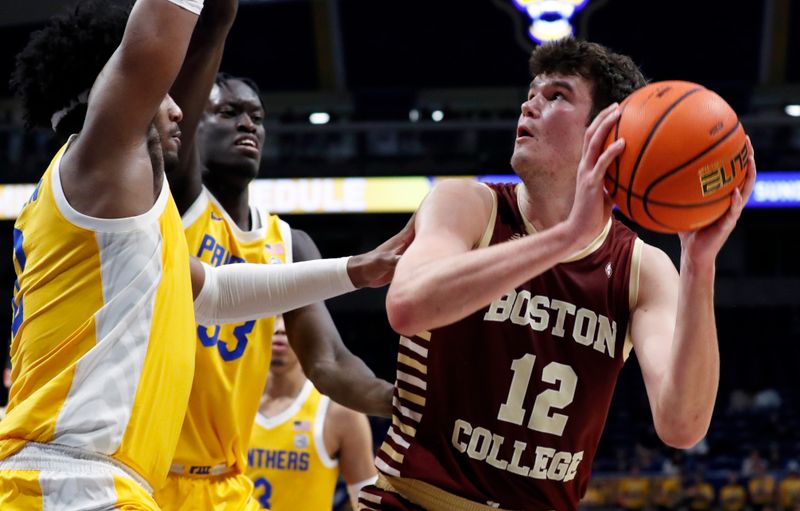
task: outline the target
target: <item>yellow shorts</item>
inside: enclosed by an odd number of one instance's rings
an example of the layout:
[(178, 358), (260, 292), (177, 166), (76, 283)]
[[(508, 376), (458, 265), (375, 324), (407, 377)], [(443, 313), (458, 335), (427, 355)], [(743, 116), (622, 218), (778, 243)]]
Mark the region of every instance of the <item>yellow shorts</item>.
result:
[(217, 476), (197, 477), (178, 475), (170, 473), (164, 486), (160, 489), (155, 491), (155, 499), (163, 511), (260, 511), (261, 507), (252, 496), (253, 490), (253, 483), (243, 474), (229, 474)]
[(134, 480), (135, 475), (131, 475), (118, 464), (103, 461), (99, 455), (84, 452), (85, 457), (74, 457), (65, 449), (30, 443), (17, 453), (0, 462), (0, 508), (4, 511), (54, 509), (66, 511), (78, 511), (116, 509), (132, 511), (158, 511), (158, 506), (143, 485)]

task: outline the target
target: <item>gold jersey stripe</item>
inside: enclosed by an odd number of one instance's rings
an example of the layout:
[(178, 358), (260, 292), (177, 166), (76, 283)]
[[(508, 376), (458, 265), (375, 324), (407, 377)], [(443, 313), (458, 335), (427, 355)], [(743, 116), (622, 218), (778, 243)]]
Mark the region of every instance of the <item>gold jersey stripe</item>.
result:
[(411, 437), (415, 437), (416, 433), (415, 427), (406, 424), (400, 421), (397, 416), (393, 414), (392, 421), (393, 426), (401, 432), (407, 436)]
[(404, 354), (400, 353), (398, 356), (398, 362), (408, 366), (415, 369), (423, 374), (427, 374), (427, 366), (411, 358)]
[(386, 454), (393, 460), (398, 463), (402, 463), (404, 459), (404, 455), (399, 453), (390, 445), (386, 442), (383, 442), (380, 449)]
[(427, 341), (430, 341), (431, 337), (431, 332), (429, 331), (423, 331), (416, 334), (416, 337), (418, 337)]
[(424, 407), (426, 403), (426, 399), (423, 397), (401, 388), (398, 388), (398, 395), (400, 398)]

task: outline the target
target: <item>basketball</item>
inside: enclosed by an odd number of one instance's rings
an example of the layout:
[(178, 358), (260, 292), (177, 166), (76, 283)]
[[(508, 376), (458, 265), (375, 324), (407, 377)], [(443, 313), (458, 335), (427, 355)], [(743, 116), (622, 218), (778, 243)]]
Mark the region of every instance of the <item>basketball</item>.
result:
[(620, 104), (620, 119), (607, 138), (606, 147), (619, 138), (625, 138), (625, 150), (608, 168), (605, 179), (606, 189), (623, 214), (644, 228), (666, 233), (697, 230), (715, 221), (728, 210), (732, 191), (743, 183), (748, 155), (745, 132), (735, 112), (718, 94), (698, 84), (682, 81), (663, 81), (650, 84), (632, 93)]

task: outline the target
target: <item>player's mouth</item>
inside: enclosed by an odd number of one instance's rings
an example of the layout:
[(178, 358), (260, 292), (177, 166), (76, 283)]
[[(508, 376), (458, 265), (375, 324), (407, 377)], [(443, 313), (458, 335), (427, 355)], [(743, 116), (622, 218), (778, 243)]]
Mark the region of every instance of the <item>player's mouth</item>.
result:
[(242, 135), (244, 136), (237, 137), (234, 141), (234, 146), (246, 153), (252, 156), (256, 157), (260, 157), (260, 146), (259, 142), (257, 138), (251, 135)]
[(527, 127), (523, 125), (519, 125), (517, 131), (517, 135), (516, 142), (519, 142), (530, 139), (535, 138), (532, 131)]
[(170, 137), (174, 142), (178, 149), (180, 149), (181, 145), (181, 138), (182, 134), (180, 130), (175, 130), (170, 132)]

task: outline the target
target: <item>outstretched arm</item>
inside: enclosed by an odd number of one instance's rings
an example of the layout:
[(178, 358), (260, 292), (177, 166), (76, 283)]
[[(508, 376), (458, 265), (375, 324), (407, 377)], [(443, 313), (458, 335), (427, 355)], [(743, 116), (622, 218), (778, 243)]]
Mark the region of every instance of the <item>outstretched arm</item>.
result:
[(197, 147), (195, 143), (197, 129), (221, 64), (226, 39), (236, 16), (239, 0), (218, 0), (208, 5), (200, 16), (181, 70), (171, 89), (170, 93), (183, 112), (183, 119), (180, 124), (182, 136), (178, 167), (169, 176), (172, 193), (181, 215), (187, 210), (198, 196), (202, 188), (202, 178), (199, 166)]
[(382, 287), (390, 281), (399, 258), (413, 238), (413, 226), (410, 222), (399, 233), (371, 251), (346, 258), (312, 260), (283, 265), (251, 264), (246, 263), (229, 265), (214, 268), (193, 258), (189, 262), (197, 323), (208, 325), (237, 322), (275, 315), (349, 292), (362, 287)]
[[(376, 377), (371, 369), (359, 358), (353, 355), (344, 344), (338, 331), (324, 303), (318, 302), (284, 314), (288, 338), (307, 376), (321, 392), (347, 407), (370, 415), (391, 416), (391, 407), (392, 385)], [(292, 230), (293, 251), (296, 261), (319, 259), (321, 256), (315, 244), (305, 232)]]
[(673, 447), (687, 448), (697, 443), (708, 431), (719, 383), (719, 356), (713, 297), (716, 256), (734, 227), (754, 186), (756, 170), (752, 147), (748, 141), (749, 156), (748, 171), (742, 190), (735, 190), (728, 213), (715, 223), (698, 231), (680, 234), (682, 246), (680, 276), (664, 252), (646, 245), (642, 254), (639, 301), (632, 315), (631, 334), (644, 379), (656, 430), (661, 440)]
[(62, 179), (68, 200), (80, 211), (94, 216), (107, 217), (133, 216), (148, 210), (153, 205), (156, 187), (146, 143), (150, 127), (183, 61), (203, 0), (138, 0), (130, 15), (121, 44), (112, 56), (95, 82), (90, 95), (85, 123), (78, 139), (65, 157), (62, 166)]

